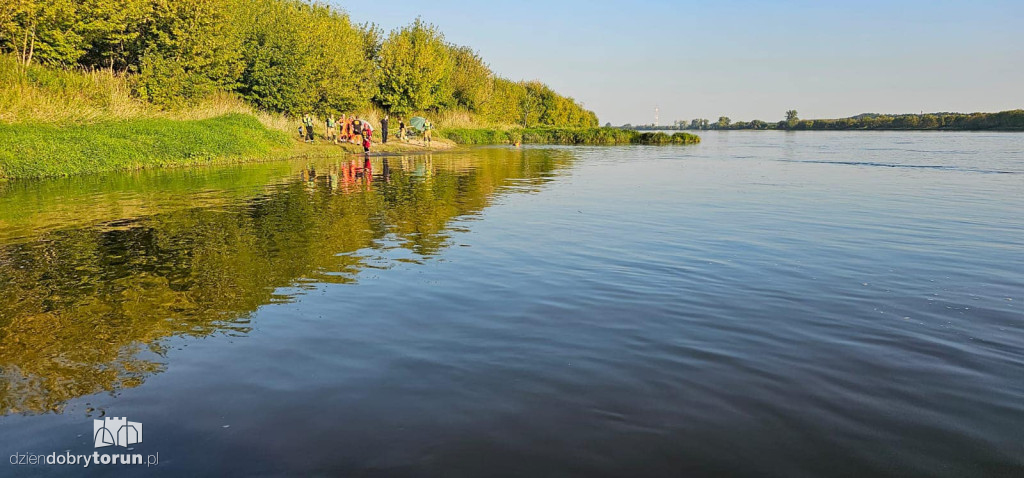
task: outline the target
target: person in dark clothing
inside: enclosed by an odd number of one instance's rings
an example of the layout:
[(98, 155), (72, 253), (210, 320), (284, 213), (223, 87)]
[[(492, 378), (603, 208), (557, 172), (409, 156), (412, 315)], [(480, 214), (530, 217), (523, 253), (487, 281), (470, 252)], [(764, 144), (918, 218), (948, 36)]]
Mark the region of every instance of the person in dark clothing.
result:
[(306, 137), (305, 141), (309, 143), (314, 143), (314, 131), (313, 127), (314, 121), (312, 117), (307, 113), (304, 116), (302, 121), (305, 126), (306, 130)]
[(387, 143), (389, 131), (389, 116), (385, 115), (381, 122), (381, 143)]
[(363, 136), (363, 121), (354, 116), (353, 115), (352, 126), (352, 131), (353, 137), (357, 142), (357, 144), (362, 144)]

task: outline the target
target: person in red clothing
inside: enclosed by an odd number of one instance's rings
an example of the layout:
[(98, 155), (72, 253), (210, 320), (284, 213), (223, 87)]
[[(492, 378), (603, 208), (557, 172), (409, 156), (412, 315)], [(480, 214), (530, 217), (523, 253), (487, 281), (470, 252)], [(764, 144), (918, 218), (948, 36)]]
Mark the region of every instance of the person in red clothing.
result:
[(373, 131), (372, 127), (369, 122), (363, 121), (363, 133), (362, 137), (363, 139), (362, 144), (364, 149), (364, 153), (369, 153), (371, 145), (371, 140)]

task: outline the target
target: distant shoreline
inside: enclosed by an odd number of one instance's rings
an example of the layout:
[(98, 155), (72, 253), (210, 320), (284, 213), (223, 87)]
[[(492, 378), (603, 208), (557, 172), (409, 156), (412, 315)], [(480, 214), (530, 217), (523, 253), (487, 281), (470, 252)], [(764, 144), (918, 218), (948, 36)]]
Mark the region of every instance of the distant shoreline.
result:
[(717, 129), (699, 130), (663, 128), (635, 128), (631, 131), (646, 132), (700, 132), (704, 133), (709, 132), (723, 132), (738, 131), (745, 132), (749, 131), (764, 132), (784, 132), (788, 133), (797, 132), (930, 132), (939, 133), (962, 132), (978, 133), (993, 132), (1016, 133), (1024, 133), (1024, 128), (1004, 128), (982, 129), (898, 129), (894, 128), (884, 129), (879, 128), (871, 129), (773, 129), (755, 129), (751, 128), (735, 129)]
[(773, 123), (757, 120), (732, 122), (730, 118), (723, 116), (716, 121), (698, 118), (688, 122), (678, 121), (671, 125), (662, 126), (646, 125), (624, 125), (619, 128), (641, 131), (698, 131), (721, 130), (771, 130), (794, 131), (994, 131), (1020, 132), (1024, 130), (1024, 108), (992, 113), (940, 113), (891, 115), (868, 113), (847, 118), (833, 119), (799, 119), (795, 110), (787, 112), (787, 119)]

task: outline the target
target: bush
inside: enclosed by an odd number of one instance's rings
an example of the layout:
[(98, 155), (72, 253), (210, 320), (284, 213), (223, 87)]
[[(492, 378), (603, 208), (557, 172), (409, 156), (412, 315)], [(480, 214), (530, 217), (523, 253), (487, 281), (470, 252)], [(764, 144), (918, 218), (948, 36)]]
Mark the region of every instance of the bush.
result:
[(605, 127), (607, 128), (539, 128), (502, 130), (492, 129), (466, 129), (458, 128), (441, 130), (438, 134), (456, 143), (469, 145), (492, 144), (511, 144), (518, 141), (529, 144), (605, 145), (626, 144), (651, 144), (656, 145), (679, 144), (695, 144), (700, 142), (699, 136), (688, 133), (677, 133), (671, 136), (664, 133), (648, 133)]

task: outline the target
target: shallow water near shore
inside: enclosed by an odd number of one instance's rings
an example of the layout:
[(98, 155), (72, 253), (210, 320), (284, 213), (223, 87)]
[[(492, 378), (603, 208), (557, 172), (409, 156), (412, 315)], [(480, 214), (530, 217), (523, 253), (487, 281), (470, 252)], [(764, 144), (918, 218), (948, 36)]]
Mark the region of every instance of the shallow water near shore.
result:
[[(0, 475), (79, 475), (82, 467), (8, 464), (12, 454), (160, 453), (158, 467), (89, 466), (89, 474), (465, 476), (1014, 476), (1024, 468), (1024, 133), (799, 132), (706, 132), (698, 146), (472, 148), (429, 155), (371, 158), (368, 170), (360, 156), (0, 184), (0, 457)], [(94, 449), (93, 418), (122, 417), (144, 424), (144, 443)]]

